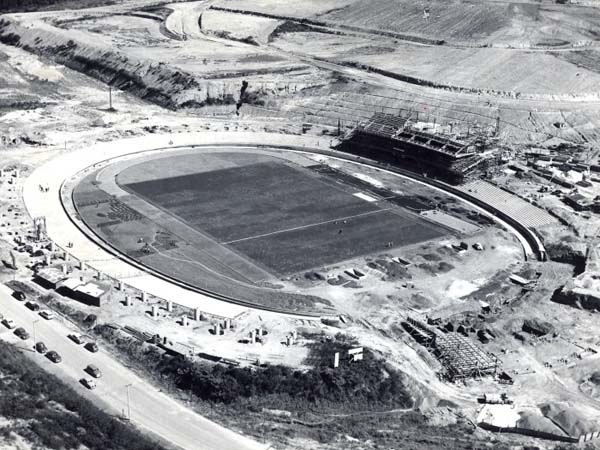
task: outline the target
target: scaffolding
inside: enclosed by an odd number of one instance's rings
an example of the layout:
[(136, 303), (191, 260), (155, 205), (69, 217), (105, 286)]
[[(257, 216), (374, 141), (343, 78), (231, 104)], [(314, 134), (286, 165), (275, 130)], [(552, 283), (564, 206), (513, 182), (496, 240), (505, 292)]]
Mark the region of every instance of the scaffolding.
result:
[(427, 326), (421, 322), (411, 317), (407, 317), (407, 320), (403, 324), (404, 327), (415, 340), (422, 345), (428, 348), (431, 348), (436, 339), (436, 334), (431, 330)]
[(423, 345), (436, 357), (443, 367), (442, 378), (452, 382), (469, 378), (477, 378), (496, 375), (500, 366), (500, 360), (494, 355), (484, 351), (468, 338), (454, 332), (442, 333), (409, 316), (403, 326), (416, 341)]
[(433, 344), (434, 354), (442, 364), (445, 370), (444, 377), (450, 381), (454, 381), (469, 378), (478, 378), (491, 375), (495, 376), (499, 367), (499, 361), (497, 357), (480, 349), (477, 345), (467, 338), (457, 333), (450, 332), (440, 336), (437, 336)]

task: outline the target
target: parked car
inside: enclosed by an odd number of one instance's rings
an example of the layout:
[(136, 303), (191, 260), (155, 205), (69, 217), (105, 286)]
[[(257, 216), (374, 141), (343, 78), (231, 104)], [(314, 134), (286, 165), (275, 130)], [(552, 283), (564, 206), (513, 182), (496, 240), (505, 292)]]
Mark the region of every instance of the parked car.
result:
[(36, 351), (42, 354), (46, 353), (47, 351), (47, 347), (44, 343), (40, 341), (35, 344), (35, 347)]
[(25, 305), (26, 307), (33, 311), (39, 311), (40, 309), (40, 305), (35, 302), (29, 301), (25, 303)]
[(98, 367), (92, 364), (89, 364), (84, 370), (93, 377), (96, 378), (100, 378), (102, 375), (102, 373)]
[(96, 384), (94, 380), (90, 378), (82, 378), (80, 381), (84, 386), (91, 390), (95, 389), (96, 388)]
[(16, 328), (16, 324), (14, 321), (14, 320), (6, 318), (2, 322), (2, 324), (6, 326), (8, 329), (12, 329)]
[(20, 301), (25, 301), (26, 299), (26, 294), (21, 291), (14, 291), (13, 294), (12, 294), (14, 298)]
[(47, 320), (52, 320), (55, 316), (53, 312), (48, 310), (44, 310), (40, 312), (40, 316)]
[(69, 338), (70, 339), (77, 344), (83, 344), (84, 342), (84, 338), (82, 335), (78, 334), (72, 334), (68, 335)]
[(28, 332), (22, 327), (18, 327), (14, 332), (14, 334), (18, 336), (20, 339), (25, 340), (29, 338), (30, 336)]
[(50, 360), (55, 363), (59, 363), (62, 361), (62, 357), (55, 351), (53, 350), (46, 352), (46, 357)]
[(88, 342), (85, 346), (86, 349), (91, 352), (94, 353), (98, 352), (99, 348), (97, 344), (94, 342)]

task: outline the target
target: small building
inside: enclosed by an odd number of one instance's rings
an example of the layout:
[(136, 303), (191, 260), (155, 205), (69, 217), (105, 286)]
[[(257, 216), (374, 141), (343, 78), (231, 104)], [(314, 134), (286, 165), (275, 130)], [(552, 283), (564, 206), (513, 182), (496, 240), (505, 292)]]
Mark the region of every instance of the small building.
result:
[(593, 184), (591, 182), (586, 179), (582, 179), (581, 181), (576, 182), (576, 185), (587, 188), (592, 187), (593, 187)]
[(56, 289), (58, 284), (59, 284), (68, 278), (60, 269), (52, 267), (48, 267), (46, 268), (40, 269), (35, 273), (34, 278), (37, 283), (44, 287), (48, 289)]
[(94, 282), (86, 282), (79, 278), (73, 277), (65, 280), (57, 284), (57, 292), (70, 297), (83, 303), (94, 306), (100, 306), (102, 302), (110, 299), (111, 290), (110, 286), (108, 286)]
[(83, 284), (76, 287), (74, 291), (76, 299), (93, 306), (101, 306), (101, 303), (110, 299), (111, 290), (110, 287), (93, 282), (88, 282), (87, 284)]
[(577, 211), (583, 211), (590, 210), (593, 202), (589, 199), (583, 195), (579, 193), (574, 193), (563, 197), (563, 202)]
[(72, 296), (76, 288), (85, 283), (79, 278), (73, 277), (69, 277), (56, 284), (56, 288), (57, 292)]

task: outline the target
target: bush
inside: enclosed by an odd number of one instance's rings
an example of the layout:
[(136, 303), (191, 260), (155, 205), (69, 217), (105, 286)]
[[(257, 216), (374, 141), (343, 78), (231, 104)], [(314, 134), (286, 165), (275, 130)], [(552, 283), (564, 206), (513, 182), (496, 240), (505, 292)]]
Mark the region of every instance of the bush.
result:
[(310, 359), (315, 368), (308, 370), (299, 370), (280, 365), (269, 365), (264, 368), (235, 367), (205, 362), (198, 363), (160, 351), (155, 346), (139, 342), (105, 326), (98, 326), (94, 330), (114, 345), (136, 365), (146, 371), (150, 371), (155, 378), (165, 380), (179, 389), (193, 393), (197, 398), (208, 402), (229, 405), (238, 408), (275, 408), (302, 412), (308, 409), (329, 409), (343, 407), (350, 410), (379, 408), (384, 409), (410, 406), (413, 402), (405, 388), (402, 375), (366, 348), (363, 361), (352, 363), (344, 360), (336, 370), (330, 367), (335, 352), (339, 352), (343, 358), (349, 348), (357, 345), (340, 334), (336, 338), (315, 344), (311, 349)]

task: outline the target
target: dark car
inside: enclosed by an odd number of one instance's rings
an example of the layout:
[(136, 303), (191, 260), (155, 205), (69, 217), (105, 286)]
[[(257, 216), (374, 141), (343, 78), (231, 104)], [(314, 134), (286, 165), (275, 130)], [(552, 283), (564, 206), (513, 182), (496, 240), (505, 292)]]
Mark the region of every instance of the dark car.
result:
[(92, 364), (90, 364), (83, 370), (95, 378), (100, 378), (102, 375), (102, 373), (100, 369), (96, 366)]
[(25, 301), (26, 299), (26, 294), (20, 291), (14, 291), (13, 294), (12, 294), (14, 298), (20, 301)]
[(28, 332), (22, 327), (18, 327), (14, 332), (14, 334), (18, 336), (20, 339), (25, 340), (29, 338), (30, 336)]
[(59, 363), (62, 361), (62, 357), (55, 351), (54, 352), (53, 350), (46, 353), (46, 357), (50, 360), (55, 363)]
[(97, 344), (94, 342), (88, 342), (85, 346), (86, 349), (91, 352), (94, 353), (98, 352), (99, 348)]
[(25, 305), (26, 307), (33, 311), (39, 311), (40, 309), (40, 305), (35, 302), (29, 301), (25, 303)]
[(37, 342), (35, 345), (35, 350), (40, 353), (43, 354), (47, 352), (47, 346), (42, 342)]

